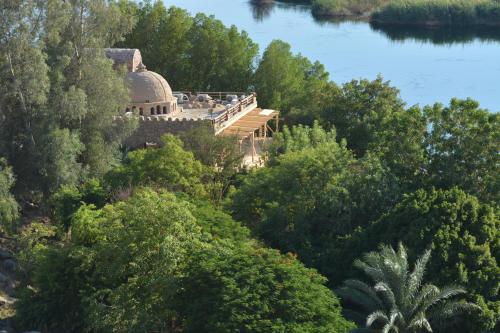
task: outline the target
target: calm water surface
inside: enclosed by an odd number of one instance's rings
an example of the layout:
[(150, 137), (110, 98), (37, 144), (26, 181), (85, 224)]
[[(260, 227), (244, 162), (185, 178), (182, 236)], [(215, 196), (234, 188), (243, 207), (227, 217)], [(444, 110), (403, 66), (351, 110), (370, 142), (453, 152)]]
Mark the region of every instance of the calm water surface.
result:
[(286, 5), (278, 3), (263, 7), (252, 6), (247, 0), (163, 0), (167, 6), (172, 5), (187, 9), (191, 13), (203, 12), (214, 16), (228, 25), (235, 25), (240, 29), (247, 31), (252, 39), (259, 44), (261, 53), (273, 39), (280, 39), (291, 44), (293, 51), (324, 64), (333, 80), (338, 83), (360, 78), (374, 79), (379, 73), (401, 90), (402, 97), (409, 105), (418, 104), (423, 105), (433, 103), (437, 101), (447, 103), (451, 97), (467, 98), (471, 97), (479, 101), (483, 107), (496, 112), (500, 111), (500, 31), (434, 31), (382, 30), (363, 22), (344, 22), (340, 23), (320, 22), (312, 17), (308, 7), (303, 5)]

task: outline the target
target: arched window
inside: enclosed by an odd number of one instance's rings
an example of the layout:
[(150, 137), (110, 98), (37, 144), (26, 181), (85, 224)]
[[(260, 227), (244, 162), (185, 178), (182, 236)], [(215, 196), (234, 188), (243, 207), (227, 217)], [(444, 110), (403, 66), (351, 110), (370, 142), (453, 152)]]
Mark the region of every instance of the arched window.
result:
[(157, 113), (158, 115), (161, 114), (161, 108), (158, 104), (157, 106)]
[(132, 112), (135, 112), (136, 108), (136, 106), (132, 106)]
[(130, 109), (128, 108), (126, 108), (126, 112), (130, 112)]
[(154, 107), (151, 107), (150, 112), (151, 110), (150, 114), (153, 115), (154, 115)]
[(167, 107), (165, 106), (163, 106), (163, 114), (167, 114)]
[(139, 108), (139, 114), (142, 115), (143, 115), (143, 108)]

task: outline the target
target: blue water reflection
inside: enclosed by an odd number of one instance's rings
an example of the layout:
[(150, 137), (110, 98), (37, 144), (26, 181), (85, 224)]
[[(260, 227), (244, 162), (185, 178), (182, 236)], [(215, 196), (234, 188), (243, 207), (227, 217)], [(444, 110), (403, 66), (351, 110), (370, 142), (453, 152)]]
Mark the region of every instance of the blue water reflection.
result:
[(201, 12), (215, 16), (227, 25), (234, 25), (248, 32), (252, 39), (260, 45), (261, 51), (274, 39), (280, 39), (290, 43), (294, 52), (299, 52), (312, 60), (318, 60), (325, 65), (333, 81), (340, 83), (356, 78), (366, 78), (373, 79), (380, 74), (400, 89), (402, 97), (409, 105), (418, 104), (430, 104), (437, 101), (447, 103), (451, 97), (471, 97), (479, 101), (482, 106), (493, 111), (500, 111), (500, 31), (483, 29), (470, 29), (466, 31), (447, 30), (391, 29), (372, 26), (365, 22), (323, 22), (314, 19), (307, 6), (277, 3), (266, 6), (253, 6), (246, 0), (164, 0), (166, 6), (173, 5), (186, 9), (192, 13)]

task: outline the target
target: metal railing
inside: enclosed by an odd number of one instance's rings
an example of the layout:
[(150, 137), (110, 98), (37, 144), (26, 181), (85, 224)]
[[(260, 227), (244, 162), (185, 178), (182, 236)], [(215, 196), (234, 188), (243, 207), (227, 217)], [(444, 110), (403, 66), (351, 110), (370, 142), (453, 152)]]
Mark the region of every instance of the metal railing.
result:
[(186, 91), (182, 91), (180, 92), (190, 96), (207, 95), (214, 99), (222, 100), (226, 100), (227, 96), (230, 95), (238, 95), (236, 96), (249, 95), (253, 94), (255, 93), (241, 92), (236, 92), (238, 91), (232, 92), (227, 92), (229, 91), (221, 92), (216, 92), (212, 91), (208, 92), (198, 92), (194, 93)]
[(212, 121), (216, 129), (221, 128), (222, 124), (226, 122), (232, 118), (236, 115), (243, 111), (250, 105), (256, 103), (256, 95), (257, 94), (253, 93), (248, 96), (237, 103), (228, 108), (221, 114), (214, 119)]

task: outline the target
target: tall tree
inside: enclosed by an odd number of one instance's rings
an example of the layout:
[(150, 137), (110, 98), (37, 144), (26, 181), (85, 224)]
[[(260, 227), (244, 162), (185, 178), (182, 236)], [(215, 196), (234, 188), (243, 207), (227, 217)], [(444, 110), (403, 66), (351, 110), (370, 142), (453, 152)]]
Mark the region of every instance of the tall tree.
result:
[(36, 181), (36, 168), (40, 145), (39, 136), (43, 135), (38, 131), (46, 110), (45, 106), (49, 89), (48, 68), (45, 62), (46, 57), (42, 50), (44, 45), (42, 39), (44, 31), (45, 13), (42, 2), (35, 1), (8, 0), (0, 2), (0, 79), (1, 83), (0, 88), (0, 154), (8, 158), (19, 177), (18, 186), (26, 186), (30, 183)]
[(264, 107), (277, 109), (285, 112), (290, 111), (293, 106), (304, 96), (305, 76), (304, 69), (301, 62), (301, 58), (292, 54), (290, 45), (279, 40), (275, 40), (269, 44), (264, 53), (255, 74), (255, 86), (259, 97), (259, 101)]
[(500, 118), (497, 113), (492, 113), (479, 107), (478, 103), (470, 99), (466, 100), (452, 99), (448, 107), (438, 104), (424, 109), (429, 129), (425, 143), (429, 163), (428, 171), (431, 184), (443, 188), (450, 188), (457, 185), (464, 190), (484, 200), (495, 202), (499, 202), (500, 196)]
[(250, 86), (254, 68), (255, 60), (258, 53), (258, 46), (251, 40), (246, 32), (239, 32), (235, 26), (225, 27), (222, 22), (216, 19), (212, 16), (207, 16), (203, 14), (197, 14), (194, 19), (194, 23), (189, 32), (192, 48), (189, 54), (190, 70), (189, 75), (191, 88), (207, 91), (247, 91)]
[(460, 287), (450, 286), (439, 288), (431, 284), (424, 284), (424, 275), (427, 264), (430, 258), (431, 251), (427, 250), (415, 263), (414, 269), (410, 271), (406, 249), (401, 243), (396, 252), (391, 246), (382, 246), (379, 252), (371, 252), (364, 255), (363, 260), (355, 260), (355, 266), (363, 271), (370, 279), (373, 286), (358, 280), (347, 280), (337, 292), (346, 302), (350, 302), (355, 308), (347, 313), (354, 319), (367, 328), (354, 330), (354, 332), (412, 333), (423, 332), (431, 333), (437, 328), (445, 327), (463, 313), (478, 310), (474, 304), (451, 300), (456, 296), (465, 294), (466, 290)]
[(132, 30), (128, 33), (123, 41), (117, 43), (117, 47), (134, 48), (138, 48), (141, 52), (143, 61), (151, 70), (156, 71), (162, 74), (173, 88), (178, 89), (186, 89), (191, 78), (186, 74), (191, 65), (188, 59), (188, 55), (192, 46), (190, 38), (189, 32), (194, 23), (192, 18), (188, 12), (180, 8), (172, 7), (166, 9), (162, 1), (157, 1), (153, 4), (149, 1), (139, 5), (134, 2), (123, 2), (122, 0), (121, 5), (122, 12), (131, 14), (135, 20), (135, 24)]
[(124, 40), (116, 45), (123, 47), (132, 47), (140, 49), (145, 62), (151, 70), (156, 71), (165, 76), (173, 88), (177, 90), (218, 91), (247, 91), (251, 86), (254, 67), (258, 53), (258, 46), (251, 40), (246, 32), (240, 32), (235, 26), (227, 27), (220, 21), (211, 16), (199, 14), (193, 17), (185, 10), (173, 7), (166, 9), (161, 1), (149, 2), (139, 5), (121, 1), (122, 12), (132, 13), (137, 23)]
[[(127, 31), (130, 20), (123, 16), (115, 4), (106, 0), (90, 1), (63, 1), (59, 0), (39, 1), (20, 1), (9, 0), (0, 4), (0, 46), (1, 62), (0, 75), (7, 84), (0, 87), (0, 152), (9, 158), (19, 179), (18, 186), (33, 189), (40, 188), (48, 193), (61, 184), (74, 182), (82, 177), (84, 170), (100, 176), (117, 160), (119, 143), (135, 125), (129, 121), (126, 126), (116, 126), (112, 118), (121, 113), (128, 101), (128, 93), (123, 74), (113, 70), (111, 61), (105, 58), (102, 48), (113, 44)], [(49, 156), (65, 156), (65, 160), (46, 158)], [(60, 170), (66, 170), (63, 175), (58, 175), (58, 181), (52, 182)], [(71, 168), (73, 175), (67, 173)]]
[(105, 57), (103, 48), (108, 47), (119, 41), (128, 30), (131, 22), (129, 17), (124, 16), (116, 5), (105, 0), (91, 1), (80, 1), (74, 0), (64, 2), (53, 0), (47, 3), (53, 6), (48, 19), (58, 23), (47, 26), (47, 43), (48, 63), (52, 69), (51, 76), (52, 85), (51, 90), (50, 106), (56, 127), (77, 131), (84, 146), (83, 152), (79, 157), (92, 174), (101, 175), (113, 165), (117, 157), (117, 150), (121, 141), (131, 130), (126, 126), (117, 126), (112, 119), (123, 111), (129, 99), (123, 72), (113, 70), (111, 61)]

